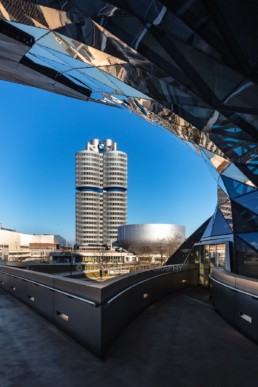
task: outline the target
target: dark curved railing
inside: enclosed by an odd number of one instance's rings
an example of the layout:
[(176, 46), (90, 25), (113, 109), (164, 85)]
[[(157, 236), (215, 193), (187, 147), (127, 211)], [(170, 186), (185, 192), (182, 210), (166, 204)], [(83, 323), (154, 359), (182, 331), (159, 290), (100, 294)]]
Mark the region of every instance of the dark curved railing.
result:
[(215, 307), (222, 316), (245, 335), (258, 342), (258, 281), (255, 279), (249, 278), (229, 272), (223, 269), (214, 269), (210, 276), (212, 287), (212, 297)]
[(153, 270), (147, 270), (114, 278), (104, 282), (93, 282), (60, 277), (48, 274), (4, 266), (0, 266), (0, 286), (23, 302), (31, 307), (76, 339), (99, 357), (103, 357), (115, 340), (135, 316), (158, 299), (174, 291), (190, 285), (198, 285), (198, 265), (172, 265)]

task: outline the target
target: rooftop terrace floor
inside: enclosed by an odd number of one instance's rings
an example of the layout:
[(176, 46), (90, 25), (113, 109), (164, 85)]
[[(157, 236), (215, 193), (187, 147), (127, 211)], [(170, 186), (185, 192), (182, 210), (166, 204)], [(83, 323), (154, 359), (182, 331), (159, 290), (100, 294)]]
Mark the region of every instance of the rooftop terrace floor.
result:
[(243, 336), (229, 325), (216, 313), (208, 302), (208, 293), (199, 287), (176, 293), (161, 300), (150, 307), (134, 320), (116, 342), (104, 360), (100, 360), (83, 347), (32, 310), (0, 289), (0, 387), (22, 387), (69, 386), (76, 387), (85, 386), (140, 387), (163, 386), (188, 387), (258, 386), (258, 346)]

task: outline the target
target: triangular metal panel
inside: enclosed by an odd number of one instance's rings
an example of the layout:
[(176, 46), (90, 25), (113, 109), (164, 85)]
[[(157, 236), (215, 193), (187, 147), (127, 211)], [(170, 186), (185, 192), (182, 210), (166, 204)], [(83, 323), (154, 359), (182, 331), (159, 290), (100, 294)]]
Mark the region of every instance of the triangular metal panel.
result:
[(233, 163), (232, 163), (223, 171), (222, 175), (234, 180), (236, 180), (247, 185), (253, 186), (253, 184), (246, 175), (243, 174), (237, 166)]
[(215, 218), (213, 224), (211, 235), (211, 236), (227, 234), (232, 234), (232, 230), (229, 226), (222, 213), (220, 210), (221, 209), (217, 209)]
[(248, 209), (233, 201), (232, 199), (232, 209), (234, 221), (234, 230), (236, 233), (243, 232), (253, 232), (257, 231), (258, 233), (258, 215), (254, 213)]
[(229, 166), (230, 162), (224, 158), (206, 149), (202, 148), (202, 152), (204, 152), (209, 160), (210, 160), (210, 162), (213, 166), (218, 172), (219, 173), (221, 173)]
[(214, 216), (212, 216), (202, 236), (202, 240), (203, 238), (207, 238), (211, 236), (212, 229), (214, 218)]
[(233, 198), (246, 194), (255, 190), (255, 188), (240, 182), (224, 176), (222, 175), (221, 177), (228, 192), (230, 197)]
[(218, 186), (222, 189), (227, 196), (229, 196), (229, 194), (221, 177), (221, 175), (217, 182)]
[(202, 155), (205, 162), (210, 171), (216, 182), (217, 182), (220, 176), (219, 172), (217, 170), (211, 162), (209, 158), (206, 154), (203, 148), (200, 148), (201, 150)]
[(258, 214), (258, 190), (256, 190), (256, 191), (234, 199), (234, 201), (240, 204), (244, 207), (250, 209), (253, 213)]
[(253, 232), (255, 233), (238, 233), (237, 235), (246, 242), (250, 245), (251, 245), (253, 249), (258, 251), (258, 232)]

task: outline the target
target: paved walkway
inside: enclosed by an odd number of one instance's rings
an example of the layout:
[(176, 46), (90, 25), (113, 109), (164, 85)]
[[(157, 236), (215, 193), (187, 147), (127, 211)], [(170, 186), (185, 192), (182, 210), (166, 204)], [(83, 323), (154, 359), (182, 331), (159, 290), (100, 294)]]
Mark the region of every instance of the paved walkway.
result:
[(258, 346), (244, 337), (225, 322), (212, 308), (207, 302), (208, 294), (201, 289), (190, 289), (165, 298), (144, 311), (127, 329), (115, 344), (103, 362), (40, 316), (16, 299), (0, 290), (0, 387), (41, 387), (45, 386), (98, 387), (106, 386), (119, 387), (150, 387), (154, 386), (201, 387), (258, 386)]

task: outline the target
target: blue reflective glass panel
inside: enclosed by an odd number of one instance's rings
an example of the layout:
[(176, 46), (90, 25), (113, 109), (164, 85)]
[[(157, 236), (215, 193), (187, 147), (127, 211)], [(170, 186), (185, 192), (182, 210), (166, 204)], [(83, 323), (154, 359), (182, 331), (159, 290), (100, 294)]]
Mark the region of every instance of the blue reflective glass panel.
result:
[(258, 232), (253, 232), (255, 233), (240, 233), (238, 234), (239, 236), (240, 237), (248, 243), (254, 248), (257, 250), (258, 250)]
[(36, 41), (46, 35), (50, 32), (50, 30), (42, 28), (38, 28), (33, 26), (29, 26), (24, 24), (13, 22), (7, 22), (12, 25), (13, 25), (19, 29), (31, 35), (35, 38)]
[(232, 231), (224, 217), (219, 209), (217, 209), (216, 215), (214, 220), (211, 236), (227, 234), (232, 234)]
[(243, 183), (247, 183), (249, 180), (236, 166), (232, 163), (228, 168), (227, 167), (223, 173), (223, 176), (226, 176), (232, 179), (237, 180)]
[(229, 178), (222, 176), (222, 179), (227, 190), (231, 198), (236, 198), (234, 197), (240, 196), (246, 194), (255, 190), (256, 189), (250, 186), (239, 182), (240, 181), (233, 180)]
[(232, 207), (234, 222), (234, 230), (236, 233), (243, 232), (253, 232), (257, 231), (258, 233), (258, 215), (252, 212), (248, 209), (235, 202), (232, 199)]
[(243, 196), (235, 199), (236, 202), (249, 209), (253, 212), (258, 214), (258, 190), (256, 190), (256, 191)]

